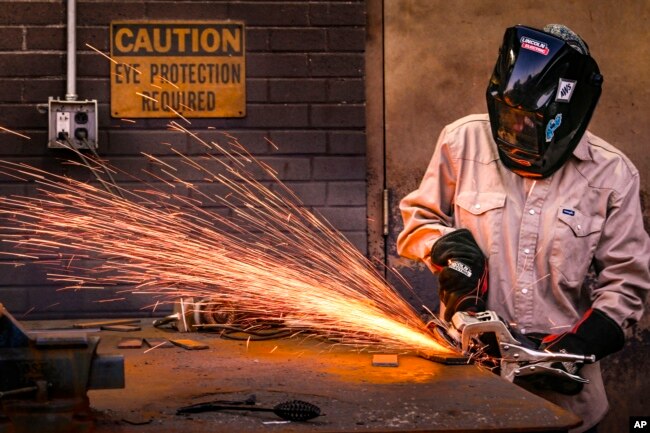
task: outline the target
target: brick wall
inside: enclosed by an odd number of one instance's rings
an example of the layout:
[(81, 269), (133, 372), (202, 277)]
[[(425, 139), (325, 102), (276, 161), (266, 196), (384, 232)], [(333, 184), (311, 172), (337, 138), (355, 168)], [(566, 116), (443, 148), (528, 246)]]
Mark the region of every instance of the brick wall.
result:
[[(275, 167), (281, 167), (280, 176), (309, 206), (323, 215), (348, 237), (355, 246), (366, 253), (366, 189), (364, 63), (365, 29), (365, 1), (87, 1), (77, 0), (77, 92), (80, 99), (97, 99), (99, 104), (99, 153), (121, 169), (135, 171), (142, 167), (141, 151), (173, 158), (160, 143), (167, 142), (191, 154), (198, 150), (193, 141), (183, 134), (166, 130), (167, 119), (137, 119), (134, 123), (110, 117), (109, 62), (85, 44), (106, 53), (110, 52), (109, 25), (112, 20), (242, 20), (246, 27), (246, 69), (247, 117), (239, 119), (192, 119), (191, 129), (207, 138), (225, 131), (237, 137), (256, 156)], [(0, 132), (0, 159), (30, 163), (53, 172), (83, 177), (83, 173), (61, 163), (69, 155), (47, 148), (47, 116), (37, 111), (37, 104), (46, 104), (49, 96), (64, 98), (66, 90), (66, 1), (12, 1), (0, 1), (0, 125), (30, 137), (26, 139), (6, 132)], [(137, 311), (144, 301), (137, 298), (110, 304), (96, 302), (107, 295), (89, 292), (69, 294), (54, 292), (57, 286), (47, 281), (45, 268), (31, 264), (0, 267), (0, 301), (17, 314), (29, 312), (26, 318), (119, 314)], [(34, 194), (34, 186), (1, 177), (0, 194)], [(267, 138), (278, 146), (277, 151), (268, 143)]]

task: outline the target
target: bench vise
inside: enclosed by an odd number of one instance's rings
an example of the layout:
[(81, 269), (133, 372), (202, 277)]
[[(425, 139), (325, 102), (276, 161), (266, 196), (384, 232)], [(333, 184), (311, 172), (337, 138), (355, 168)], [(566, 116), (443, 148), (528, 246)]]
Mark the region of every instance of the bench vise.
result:
[(99, 338), (79, 332), (59, 331), (28, 333), (0, 302), (0, 433), (44, 432), (89, 432), (95, 428), (87, 391), (93, 389), (113, 389), (124, 388), (124, 360), (122, 355), (96, 354)]

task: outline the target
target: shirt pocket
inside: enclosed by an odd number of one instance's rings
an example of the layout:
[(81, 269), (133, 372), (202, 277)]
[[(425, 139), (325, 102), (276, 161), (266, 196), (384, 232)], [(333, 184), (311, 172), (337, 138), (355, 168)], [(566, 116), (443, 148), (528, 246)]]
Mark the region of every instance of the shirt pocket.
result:
[(457, 195), (455, 201), (456, 205), (455, 226), (469, 229), (474, 235), (478, 244), (481, 246), (484, 252), (488, 252), (490, 243), (489, 239), (499, 239), (502, 224), (503, 212), (506, 201), (506, 194), (502, 192), (488, 192), (464, 191)]
[(573, 208), (561, 207), (557, 213), (557, 218), (549, 262), (551, 266), (558, 270), (572, 287), (579, 288), (582, 284), (592, 261), (595, 250), (600, 238), (604, 218), (600, 216), (587, 216)]

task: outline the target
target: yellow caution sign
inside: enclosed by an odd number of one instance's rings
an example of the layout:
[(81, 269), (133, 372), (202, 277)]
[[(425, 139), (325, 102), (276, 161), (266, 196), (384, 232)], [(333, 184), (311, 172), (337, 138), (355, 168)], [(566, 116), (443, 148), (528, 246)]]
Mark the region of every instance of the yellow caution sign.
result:
[(245, 30), (243, 22), (229, 21), (167, 21), (155, 22), (121, 21), (111, 23), (111, 113), (112, 117), (152, 118), (183, 117), (187, 118), (226, 117), (244, 117), (246, 113), (245, 86)]

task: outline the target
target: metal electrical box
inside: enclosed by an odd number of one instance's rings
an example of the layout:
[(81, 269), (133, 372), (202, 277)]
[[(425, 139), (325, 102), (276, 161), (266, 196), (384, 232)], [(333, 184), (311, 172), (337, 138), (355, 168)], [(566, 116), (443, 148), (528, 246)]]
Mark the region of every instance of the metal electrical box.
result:
[(48, 129), (48, 148), (96, 149), (98, 145), (97, 100), (72, 101), (55, 99), (50, 97), (48, 103), (49, 128)]

